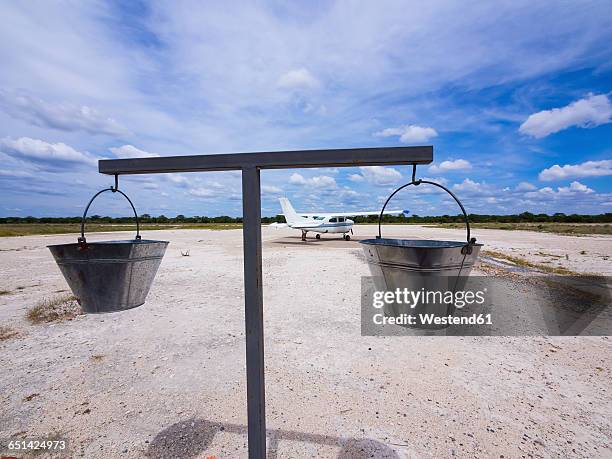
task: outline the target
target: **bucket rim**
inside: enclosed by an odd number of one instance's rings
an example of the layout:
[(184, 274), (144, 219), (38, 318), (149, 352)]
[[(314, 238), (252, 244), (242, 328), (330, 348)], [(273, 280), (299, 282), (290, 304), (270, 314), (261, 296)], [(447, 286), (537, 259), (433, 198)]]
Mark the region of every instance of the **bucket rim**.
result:
[[(377, 238), (375, 239), (366, 239), (358, 242), (361, 244), (368, 245), (394, 247), (398, 248), (435, 249), (459, 248), (468, 245), (468, 243), (463, 241), (435, 240), (436, 239), (409, 239), (387, 238)], [(481, 243), (472, 243), (469, 245), (480, 247), (484, 245)], [(437, 244), (429, 244), (431, 243), (439, 243)]]
[[(119, 240), (97, 241), (87, 242), (87, 246), (96, 245), (109, 245), (132, 244), (157, 244), (162, 243), (168, 245), (169, 241), (158, 240), (140, 239), (133, 239), (129, 240)], [(74, 242), (70, 243), (58, 244), (47, 245), (46, 248), (62, 247), (75, 246), (79, 246), (79, 242)]]

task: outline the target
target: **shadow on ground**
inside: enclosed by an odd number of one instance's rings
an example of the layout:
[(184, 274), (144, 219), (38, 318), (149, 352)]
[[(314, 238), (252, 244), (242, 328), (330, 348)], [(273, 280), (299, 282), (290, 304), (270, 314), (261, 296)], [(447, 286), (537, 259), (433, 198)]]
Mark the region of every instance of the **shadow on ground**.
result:
[(359, 247), (359, 241), (374, 238), (374, 236), (369, 237), (365, 236), (351, 236), (351, 241), (345, 241), (338, 235), (322, 235), (321, 239), (317, 239), (309, 236), (306, 241), (302, 241), (299, 236), (293, 237), (284, 237), (264, 242), (264, 245), (268, 244), (275, 245), (291, 246), (292, 245), (328, 247), (337, 248), (345, 248), (349, 247), (352, 248)]
[[(247, 426), (216, 422), (193, 418), (176, 423), (158, 433), (148, 447), (147, 456), (152, 459), (183, 458), (194, 458), (199, 457), (208, 449), (217, 433), (223, 431), (237, 434), (247, 437)], [(399, 459), (399, 455), (390, 447), (376, 440), (366, 439), (347, 438), (276, 429), (271, 429), (267, 431), (268, 440), (267, 459), (276, 459), (279, 442), (286, 440), (331, 446), (337, 446), (340, 450), (337, 456), (338, 459), (363, 459), (368, 458), (391, 459)]]

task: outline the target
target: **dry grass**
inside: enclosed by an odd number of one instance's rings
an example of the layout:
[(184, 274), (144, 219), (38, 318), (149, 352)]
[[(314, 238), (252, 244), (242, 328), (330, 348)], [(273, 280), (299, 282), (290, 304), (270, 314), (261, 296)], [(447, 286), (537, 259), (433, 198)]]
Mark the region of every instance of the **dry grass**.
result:
[[(20, 223), (16, 224), (0, 224), (0, 237), (8, 237), (32, 235), (57, 234), (76, 234), (80, 232), (80, 224), (67, 224)], [(183, 224), (141, 224), (141, 231), (152, 230), (202, 229), (215, 230), (222, 230), (241, 229), (243, 225), (235, 223), (226, 223), (194, 224), (187, 223)], [(86, 225), (87, 233), (94, 232), (135, 231), (135, 224), (100, 224), (93, 223)]]
[(45, 298), (40, 301), (32, 308), (27, 313), (26, 317), (32, 324), (55, 322), (74, 319), (77, 316), (83, 313), (77, 298), (69, 294), (65, 294), (49, 298)]
[(7, 326), (1, 325), (0, 326), (0, 341), (2, 341), (7, 340), (16, 336), (20, 333), (19, 332), (12, 328)]
[(572, 271), (562, 267), (555, 267), (540, 263), (531, 262), (523, 258), (510, 255), (497, 251), (483, 250), (482, 255), (505, 260), (510, 262), (516, 265), (537, 270), (545, 273), (563, 275), (582, 276), (583, 274)]
[[(595, 234), (608, 235), (612, 234), (612, 224), (606, 223), (556, 223), (552, 222), (542, 223), (506, 223), (492, 222), (490, 223), (469, 223), (472, 228), (494, 229), (507, 230), (518, 230), (542, 232), (547, 232), (565, 235), (588, 235)], [(433, 225), (445, 228), (463, 228), (466, 226), (462, 223), (442, 223)]]

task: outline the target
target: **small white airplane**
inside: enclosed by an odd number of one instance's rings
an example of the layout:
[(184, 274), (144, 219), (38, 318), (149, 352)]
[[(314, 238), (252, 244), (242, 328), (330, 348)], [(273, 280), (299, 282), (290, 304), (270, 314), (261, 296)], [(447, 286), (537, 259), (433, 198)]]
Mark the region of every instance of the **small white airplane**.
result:
[[(355, 222), (347, 217), (358, 216), (380, 215), (380, 211), (363, 211), (331, 213), (297, 213), (287, 198), (279, 198), (281, 206), (286, 223), (272, 223), (270, 226), (277, 228), (287, 227), (302, 231), (302, 240), (305, 241), (308, 232), (312, 232), (316, 233), (316, 239), (320, 239), (322, 233), (341, 233), (344, 240), (350, 240), (349, 231), (352, 235), (352, 227)], [(407, 213), (409, 211), (395, 210), (388, 210), (383, 213), (386, 215), (397, 215)]]

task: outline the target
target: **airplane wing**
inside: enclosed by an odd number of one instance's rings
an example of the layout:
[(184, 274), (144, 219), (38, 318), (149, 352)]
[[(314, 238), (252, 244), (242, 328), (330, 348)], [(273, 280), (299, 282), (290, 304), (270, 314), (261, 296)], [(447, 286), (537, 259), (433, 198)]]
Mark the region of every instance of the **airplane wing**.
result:
[[(299, 213), (299, 215), (306, 217), (342, 217), (361, 216), (380, 215), (380, 211), (356, 211), (352, 212), (348, 212), (326, 213)], [(386, 215), (395, 215), (406, 214), (409, 212), (406, 210), (385, 210), (383, 214)]]

